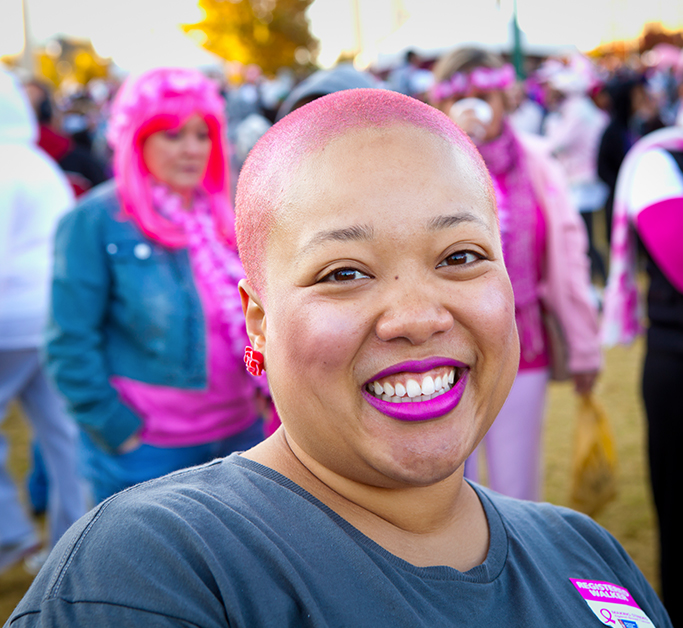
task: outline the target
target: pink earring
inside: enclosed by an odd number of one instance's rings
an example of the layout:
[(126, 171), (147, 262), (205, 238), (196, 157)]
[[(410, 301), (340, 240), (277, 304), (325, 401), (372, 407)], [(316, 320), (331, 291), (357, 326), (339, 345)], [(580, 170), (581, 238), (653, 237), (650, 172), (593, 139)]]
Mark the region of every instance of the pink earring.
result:
[(264, 370), (264, 355), (255, 350), (250, 346), (245, 347), (244, 361), (248, 372), (254, 376), (260, 376)]

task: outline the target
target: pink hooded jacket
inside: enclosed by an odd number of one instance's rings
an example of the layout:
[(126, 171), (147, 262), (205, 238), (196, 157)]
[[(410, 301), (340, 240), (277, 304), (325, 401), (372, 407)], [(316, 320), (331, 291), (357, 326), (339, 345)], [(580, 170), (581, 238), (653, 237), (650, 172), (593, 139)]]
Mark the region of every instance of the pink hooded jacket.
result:
[(533, 188), (544, 214), (547, 226), (546, 261), (539, 291), (544, 308), (556, 316), (563, 332), (568, 351), (568, 368), (571, 373), (595, 371), (601, 367), (602, 358), (600, 346), (598, 316), (590, 295), (590, 263), (587, 254), (588, 244), (584, 226), (578, 212), (571, 204), (566, 179), (559, 164), (550, 156), (549, 148), (543, 139), (530, 135), (518, 134), (518, 138), (525, 153)]

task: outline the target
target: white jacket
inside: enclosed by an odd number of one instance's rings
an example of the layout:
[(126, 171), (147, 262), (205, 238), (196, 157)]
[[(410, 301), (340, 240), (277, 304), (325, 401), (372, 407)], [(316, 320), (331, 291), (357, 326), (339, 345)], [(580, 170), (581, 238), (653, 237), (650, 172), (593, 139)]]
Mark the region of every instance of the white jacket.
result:
[(40, 346), (47, 313), (51, 272), (53, 235), (58, 219), (73, 206), (74, 199), (68, 182), (56, 163), (35, 144), (38, 132), (35, 117), (23, 89), (12, 75), (0, 69), (0, 350), (31, 348)]

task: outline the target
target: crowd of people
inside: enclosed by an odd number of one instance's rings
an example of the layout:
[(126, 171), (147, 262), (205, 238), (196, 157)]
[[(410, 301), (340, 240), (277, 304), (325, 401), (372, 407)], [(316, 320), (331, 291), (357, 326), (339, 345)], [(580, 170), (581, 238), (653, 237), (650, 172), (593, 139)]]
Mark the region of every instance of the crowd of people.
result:
[[(444, 623), (537, 625), (605, 616), (582, 592), (608, 584), (633, 601), (622, 625), (676, 626), (683, 616), (677, 566), (683, 552), (676, 521), (683, 364), (683, 112), (683, 66), (623, 66), (608, 71), (580, 55), (544, 61), (524, 83), (501, 57), (479, 48), (458, 48), (427, 64), (413, 51), (386, 77), (343, 64), (295, 82), (288, 72), (268, 81), (252, 66), (239, 87), (187, 68), (156, 68), (117, 85), (100, 83), (67, 95), (53, 93), (41, 81), (0, 73), (0, 258), (0, 422), (15, 398), (32, 426), (34, 441), (28, 496), (34, 512), (48, 511), (49, 536), (42, 545), (7, 469), (7, 443), (0, 433), (0, 573), (20, 561), (39, 576), (7, 625), (312, 625), (432, 626)], [(642, 390), (648, 422), (651, 481), (659, 524), (663, 606), (638, 570), (610, 535), (583, 515), (542, 504), (542, 434), (548, 381), (571, 379), (578, 395), (590, 394), (603, 366), (602, 346), (630, 342), (643, 330), (637, 274), (649, 273), (647, 349)], [(602, 249), (594, 234), (594, 216), (604, 214), (609, 250)], [(479, 486), (484, 448), (489, 489)]]

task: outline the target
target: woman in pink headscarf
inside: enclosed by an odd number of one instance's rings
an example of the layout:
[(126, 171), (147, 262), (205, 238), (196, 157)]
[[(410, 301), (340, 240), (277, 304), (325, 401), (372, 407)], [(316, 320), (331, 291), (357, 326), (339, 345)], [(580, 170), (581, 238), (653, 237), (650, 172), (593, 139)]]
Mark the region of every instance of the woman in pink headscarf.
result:
[[(586, 393), (591, 390), (601, 363), (596, 310), (590, 299), (589, 267), (585, 229), (575, 208), (571, 205), (564, 175), (540, 139), (515, 132), (507, 120), (505, 91), (515, 80), (514, 70), (494, 55), (478, 49), (468, 48), (453, 51), (440, 59), (434, 69), (436, 82), (432, 92), (432, 103), (446, 113), (470, 135), (483, 157), (492, 177), (496, 194), (506, 266), (512, 281), (521, 349), (519, 373), (506, 402), (485, 439), (489, 482), (496, 491), (522, 499), (537, 500), (541, 497), (541, 440), (547, 382), (551, 376), (551, 364), (556, 378), (572, 375), (577, 392)], [(476, 480), (478, 476), (477, 454), (476, 450), (466, 465), (466, 476)], [(566, 359), (552, 351), (551, 337), (562, 337), (563, 342), (554, 344), (566, 350)]]
[(264, 437), (258, 404), (259, 390), (268, 390), (264, 381), (252, 380), (244, 370), (243, 353), (247, 341), (237, 284), (244, 274), (235, 249), (233, 216), (226, 165), (224, 105), (214, 84), (195, 70), (166, 68), (153, 70), (125, 82), (113, 106), (108, 135), (114, 154), (115, 181), (98, 187), (61, 221), (56, 238), (52, 308), (47, 347), (48, 367), (82, 430), (82, 464), (96, 503), (127, 486), (251, 446)]

